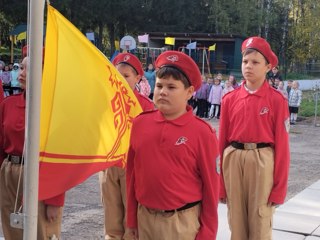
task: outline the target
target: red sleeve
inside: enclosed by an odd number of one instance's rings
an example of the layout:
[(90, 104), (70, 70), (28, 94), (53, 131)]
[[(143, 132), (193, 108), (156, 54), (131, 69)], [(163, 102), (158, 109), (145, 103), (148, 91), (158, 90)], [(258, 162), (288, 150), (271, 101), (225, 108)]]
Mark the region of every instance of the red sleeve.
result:
[(65, 197), (65, 193), (63, 193), (61, 194), (56, 196), (49, 199), (44, 200), (45, 205), (60, 206), (64, 206)]
[(1, 103), (4, 99), (4, 94), (2, 84), (0, 86), (0, 101)]
[(195, 240), (209, 240), (216, 239), (217, 232), (218, 226), (218, 216), (217, 211), (219, 199), (219, 164), (218, 141), (216, 136), (215, 131), (211, 133), (210, 132), (210, 136), (206, 137), (206, 144), (202, 143), (200, 157), (199, 155), (200, 167), (200, 175), (202, 179), (203, 190), (202, 191), (202, 204), (200, 216), (200, 224), (201, 226)]
[[(0, 105), (0, 166), (1, 166), (3, 161), (5, 157), (4, 146), (4, 138), (3, 123), (3, 119), (4, 105), (2, 102)], [(0, 89), (2, 89), (2, 86), (0, 86)]]
[(223, 167), (223, 154), (224, 150), (229, 144), (227, 138), (227, 137), (229, 126), (228, 104), (227, 103), (226, 98), (223, 98), (222, 101), (221, 106), (221, 110), (219, 128), (219, 144), (220, 162), (221, 160), (220, 167), (221, 171), (220, 178), (220, 198), (226, 198), (226, 192), (224, 183), (222, 165)]
[(133, 150), (131, 144), (129, 148), (127, 163), (126, 168), (126, 178), (127, 206), (127, 227), (132, 228), (137, 228), (138, 224), (137, 223), (137, 212), (138, 202), (136, 198), (135, 191), (135, 185), (134, 164), (134, 158), (135, 154)]
[(273, 187), (271, 193), (269, 197), (269, 201), (278, 204), (282, 204), (284, 201), (286, 196), (289, 170), (290, 159), (289, 142), (289, 121), (288, 102), (284, 97), (281, 102), (277, 101), (275, 104), (276, 113), (275, 118), (275, 128), (274, 132), (275, 136), (274, 148), (275, 150), (274, 165), (274, 182)]

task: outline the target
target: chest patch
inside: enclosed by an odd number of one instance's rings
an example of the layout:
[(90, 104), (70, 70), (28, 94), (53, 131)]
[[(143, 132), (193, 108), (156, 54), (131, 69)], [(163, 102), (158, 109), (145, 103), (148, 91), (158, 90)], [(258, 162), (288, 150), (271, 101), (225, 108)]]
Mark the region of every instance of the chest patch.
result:
[(262, 107), (262, 109), (260, 111), (260, 115), (263, 115), (268, 113), (269, 112), (269, 108), (267, 107)]
[(181, 137), (176, 141), (175, 145), (187, 144), (185, 143), (189, 140), (187, 138), (182, 136), (183, 137)]

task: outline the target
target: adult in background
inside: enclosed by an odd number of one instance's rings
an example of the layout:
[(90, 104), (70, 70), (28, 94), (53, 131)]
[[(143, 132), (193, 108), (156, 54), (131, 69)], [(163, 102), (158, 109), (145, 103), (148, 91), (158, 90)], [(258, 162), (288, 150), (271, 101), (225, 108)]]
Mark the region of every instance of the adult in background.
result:
[(279, 70), (279, 67), (278, 66), (274, 66), (271, 71), (269, 71), (268, 75), (268, 79), (270, 79), (270, 78), (274, 80), (275, 82), (275, 79), (279, 79), (277, 80), (281, 81), (283, 80)]
[(155, 72), (154, 67), (152, 63), (151, 62), (148, 66), (148, 67), (144, 73), (144, 75), (148, 81), (149, 85), (150, 85), (150, 89), (151, 91), (149, 97), (150, 99), (154, 99), (153, 98), (155, 83)]
[(278, 63), (278, 59), (265, 39), (258, 37), (250, 37), (242, 43), (242, 74), (245, 80), (241, 87), (224, 96), (221, 108), (222, 112), (219, 130), (219, 141), (222, 164), (220, 195), (221, 202), (227, 203), (229, 224), (231, 232), (231, 240), (272, 240), (272, 219), (275, 206), (284, 202), (286, 196), (290, 158), (289, 145), (289, 116), (287, 99), (280, 93), (266, 82), (266, 73)]

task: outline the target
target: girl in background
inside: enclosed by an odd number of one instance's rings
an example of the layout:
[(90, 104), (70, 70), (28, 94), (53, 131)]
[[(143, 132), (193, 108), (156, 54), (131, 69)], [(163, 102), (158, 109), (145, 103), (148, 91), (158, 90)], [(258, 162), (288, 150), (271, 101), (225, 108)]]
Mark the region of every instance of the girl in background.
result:
[(208, 101), (209, 103), (210, 101), (211, 106), (209, 114), (209, 118), (211, 119), (214, 117), (218, 119), (220, 118), (220, 107), (222, 95), (222, 89), (221, 82), (219, 78), (215, 78), (214, 80), (214, 84), (211, 89), (209, 94)]
[(290, 90), (289, 99), (288, 98), (289, 104), (290, 120), (290, 124), (295, 125), (296, 123), (298, 113), (302, 98), (302, 92), (299, 88), (299, 82), (295, 81), (293, 81), (292, 85), (292, 89)]

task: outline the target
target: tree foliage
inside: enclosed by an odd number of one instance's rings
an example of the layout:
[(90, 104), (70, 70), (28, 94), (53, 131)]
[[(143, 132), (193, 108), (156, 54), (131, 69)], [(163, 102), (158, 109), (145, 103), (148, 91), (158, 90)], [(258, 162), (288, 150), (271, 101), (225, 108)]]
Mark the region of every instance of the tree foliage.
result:
[[(114, 40), (119, 40), (125, 35), (129, 34), (134, 35), (145, 32), (183, 32), (187, 33), (194, 32), (201, 33), (234, 34), (245, 36), (258, 35), (266, 38), (271, 43), (272, 47), (278, 55), (281, 65), (295, 71), (301, 71), (320, 61), (320, 24), (318, 20), (320, 16), (320, 1), (310, 0), (199, 0), (186, 0), (182, 1), (176, 0), (162, 0), (161, 2), (153, 0), (52, 0), (51, 4), (56, 8), (83, 32), (94, 31), (98, 39), (97, 46), (104, 51), (109, 50), (111, 54), (114, 50)], [(27, 15), (27, 1), (17, 0), (0, 0), (0, 33), (1, 43), (6, 43), (8, 31), (15, 25), (26, 21)]]

